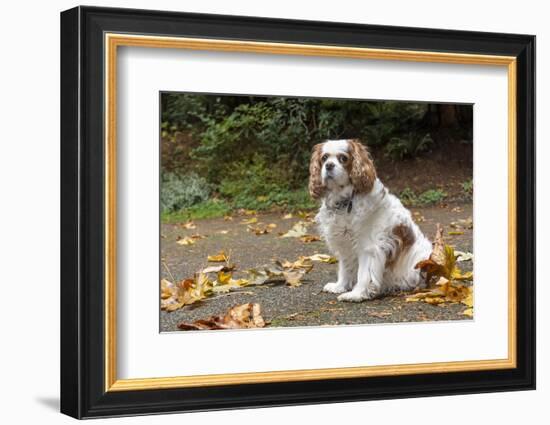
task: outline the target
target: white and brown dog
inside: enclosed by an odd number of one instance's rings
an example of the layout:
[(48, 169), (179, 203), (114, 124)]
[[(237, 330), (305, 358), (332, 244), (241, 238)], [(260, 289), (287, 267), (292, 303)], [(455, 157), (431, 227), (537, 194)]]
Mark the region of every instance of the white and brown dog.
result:
[(429, 257), (433, 247), (414, 222), (409, 212), (396, 196), (392, 195), (377, 177), (373, 162), (365, 146), (357, 140), (330, 140), (314, 146), (311, 159), (309, 189), (311, 197), (323, 200), (316, 218), (322, 236), (331, 251), (339, 260), (338, 278), (336, 282), (327, 283), (324, 287), (325, 292), (340, 294), (337, 300), (358, 302), (396, 291), (413, 289), (424, 284), (424, 280), (419, 270), (415, 269), (416, 263)]

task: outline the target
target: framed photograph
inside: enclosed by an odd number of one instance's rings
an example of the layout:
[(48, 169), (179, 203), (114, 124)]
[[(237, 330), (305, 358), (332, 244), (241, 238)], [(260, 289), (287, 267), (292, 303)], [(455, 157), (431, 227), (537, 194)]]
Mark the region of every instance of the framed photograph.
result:
[(61, 368), (61, 412), (79, 418), (535, 389), (535, 36), (119, 9), (79, 7), (61, 13), (61, 191), (62, 195)]

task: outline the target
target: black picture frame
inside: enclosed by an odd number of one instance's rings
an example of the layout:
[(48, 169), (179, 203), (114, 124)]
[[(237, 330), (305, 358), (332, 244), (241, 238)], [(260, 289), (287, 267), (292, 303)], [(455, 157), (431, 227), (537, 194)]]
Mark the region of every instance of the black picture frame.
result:
[[(321, 403), (535, 389), (535, 36), (525, 35), (381, 26), (153, 11), (88, 7), (78, 7), (61, 12), (61, 412), (76, 418), (81, 418)], [(512, 369), (286, 382), (130, 391), (105, 392), (104, 287), (105, 253), (104, 226), (105, 189), (104, 138), (104, 36), (106, 32), (304, 44), (514, 56), (517, 60), (517, 316), (517, 367)]]

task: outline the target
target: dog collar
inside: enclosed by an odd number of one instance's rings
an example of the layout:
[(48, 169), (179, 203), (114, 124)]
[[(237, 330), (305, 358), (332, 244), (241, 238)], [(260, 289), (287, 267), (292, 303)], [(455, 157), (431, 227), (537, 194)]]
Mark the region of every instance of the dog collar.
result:
[(351, 213), (353, 206), (354, 191), (353, 191), (350, 197), (340, 201), (334, 203), (334, 205), (333, 209), (337, 210), (341, 210), (346, 209), (347, 213)]

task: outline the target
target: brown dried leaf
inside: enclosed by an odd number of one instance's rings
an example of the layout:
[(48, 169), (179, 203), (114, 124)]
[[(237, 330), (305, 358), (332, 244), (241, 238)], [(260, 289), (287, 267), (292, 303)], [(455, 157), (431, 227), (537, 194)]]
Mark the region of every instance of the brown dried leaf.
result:
[(218, 253), (219, 254), (213, 255), (209, 255), (206, 259), (210, 262), (228, 262), (229, 260), (229, 256), (227, 256), (223, 250)]
[(186, 236), (182, 238), (178, 237), (177, 241), (176, 242), (177, 244), (186, 246), (195, 244), (196, 240), (195, 239), (191, 237)]
[(306, 273), (307, 272), (303, 269), (296, 269), (292, 270), (286, 270), (282, 273), (286, 281), (286, 283), (292, 287), (297, 287), (302, 285), (301, 280)]
[(272, 228), (271, 228), (268, 226), (259, 226), (261, 225), (256, 226), (252, 226), (248, 225), (246, 229), (250, 232), (252, 232), (258, 236), (261, 235), (263, 235), (271, 233)]
[(286, 269), (303, 269), (307, 271), (308, 273), (313, 268), (313, 264), (311, 260), (305, 257), (300, 257), (297, 261), (293, 262), (286, 261), (286, 259), (282, 264), (282, 266)]
[(182, 280), (176, 285), (170, 282), (165, 279), (161, 280), (161, 309), (171, 312), (182, 307), (203, 299), (211, 294), (212, 284), (204, 274), (199, 273), (197, 277)]
[(261, 328), (265, 327), (265, 322), (261, 314), (261, 309), (259, 304), (255, 303), (249, 303), (232, 307), (224, 316), (212, 316), (206, 319), (198, 320), (192, 323), (179, 323), (178, 328), (182, 330), (208, 330), (231, 329)]
[(430, 289), (422, 291), (407, 297), (406, 302), (413, 302), (422, 301), (432, 305), (450, 303), (455, 303), (460, 302), (468, 306), (473, 302), (472, 287), (459, 284), (447, 279), (444, 277), (440, 277), (436, 284), (436, 286)]
[(207, 273), (217, 273), (221, 271), (225, 272), (229, 272), (235, 270), (236, 266), (233, 264), (231, 265), (221, 265), (211, 266), (204, 268), (201, 272), (206, 274)]
[(305, 243), (309, 243), (319, 241), (322, 239), (319, 236), (315, 235), (307, 235), (307, 234), (301, 237), (300, 236), (300, 240)]
[(293, 227), (287, 232), (280, 236), (283, 238), (287, 238), (290, 237), (299, 238), (305, 235), (306, 235), (307, 231), (306, 223), (304, 221), (300, 221), (296, 223), (295, 223)]
[(249, 284), (249, 280), (245, 279), (233, 279), (231, 271), (224, 271), (222, 270), (217, 273), (217, 280), (213, 282), (213, 289), (212, 289), (214, 293), (224, 293), (228, 292), (232, 289), (240, 288)]
[(324, 254), (315, 254), (310, 256), (300, 257), (300, 259), (308, 260), (316, 262), (321, 262), (330, 264), (334, 264), (338, 262), (337, 258)]

